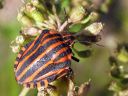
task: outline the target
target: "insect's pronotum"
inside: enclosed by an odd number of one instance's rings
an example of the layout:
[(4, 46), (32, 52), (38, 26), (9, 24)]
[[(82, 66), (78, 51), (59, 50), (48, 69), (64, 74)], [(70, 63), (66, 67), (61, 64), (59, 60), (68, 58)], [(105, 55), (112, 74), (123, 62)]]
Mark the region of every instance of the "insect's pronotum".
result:
[(41, 34), (34, 39), (34, 40), (22, 47), (18, 55), (17, 56), (14, 66), (14, 68), (16, 79), (18, 82), (18, 83), (30, 88), (35, 88), (43, 86), (46, 88), (48, 87), (49, 83), (64, 76), (65, 76), (70, 73), (72, 69), (70, 68), (71, 64), (72, 52), (71, 48), (70, 48), (73, 43), (75, 38), (72, 35), (68, 34), (61, 34), (54, 30), (43, 30)]

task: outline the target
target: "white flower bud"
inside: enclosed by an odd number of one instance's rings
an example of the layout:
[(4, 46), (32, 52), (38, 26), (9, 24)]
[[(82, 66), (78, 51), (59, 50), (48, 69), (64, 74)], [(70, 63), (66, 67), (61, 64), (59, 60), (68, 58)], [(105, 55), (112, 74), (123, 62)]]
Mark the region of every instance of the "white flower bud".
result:
[(80, 21), (81, 20), (82, 20), (85, 15), (85, 11), (83, 7), (81, 6), (73, 8), (70, 14), (70, 17), (71, 21), (75, 23)]
[(16, 43), (18, 44), (22, 44), (24, 41), (24, 39), (22, 35), (20, 35), (16, 37)]
[(23, 32), (21, 32), (25, 35), (36, 36), (41, 33), (41, 30), (37, 29), (39, 28), (34, 27), (31, 27), (23, 29)]
[(92, 21), (96, 21), (98, 19), (99, 15), (97, 12), (91, 12), (89, 16), (90, 20)]
[(85, 30), (86, 30), (95, 35), (99, 34), (103, 28), (103, 24), (99, 22), (95, 23), (94, 23), (85, 28)]
[(12, 48), (12, 52), (16, 53), (19, 52), (20, 46), (14, 41), (12, 41), (10, 47)]

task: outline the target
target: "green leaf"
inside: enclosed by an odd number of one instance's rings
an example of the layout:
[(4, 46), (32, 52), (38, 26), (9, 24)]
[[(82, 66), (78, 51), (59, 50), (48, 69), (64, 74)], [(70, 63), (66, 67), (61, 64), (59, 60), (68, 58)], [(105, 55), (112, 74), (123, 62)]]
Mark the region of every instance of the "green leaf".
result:
[(71, 32), (77, 33), (78, 32), (82, 29), (84, 25), (82, 24), (76, 24), (72, 26), (71, 26), (69, 30)]

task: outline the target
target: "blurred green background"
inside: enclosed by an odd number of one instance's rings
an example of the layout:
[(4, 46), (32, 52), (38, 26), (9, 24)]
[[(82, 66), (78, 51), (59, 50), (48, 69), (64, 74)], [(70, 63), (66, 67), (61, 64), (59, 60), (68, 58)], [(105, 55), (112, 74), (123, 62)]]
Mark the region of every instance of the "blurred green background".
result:
[[(72, 63), (73, 68), (75, 72), (75, 83), (78, 85), (86, 81), (90, 78), (92, 79), (92, 83), (90, 91), (88, 96), (112, 96), (111, 92), (107, 90), (111, 80), (111, 76), (109, 75), (110, 67), (108, 60), (108, 58), (114, 45), (114, 41), (112, 42), (111, 40), (116, 40), (120, 42), (123, 41), (127, 41), (128, 33), (128, 10), (127, 12), (128, 6), (128, 0), (113, 0), (113, 3), (111, 4), (109, 8), (109, 12), (104, 14), (105, 13), (101, 14), (101, 19), (100, 21), (104, 22), (105, 26), (104, 30), (102, 31), (106, 34), (110, 34), (110, 36), (108, 35), (107, 37), (103, 36), (103, 41), (102, 39), (101, 44), (106, 44), (104, 45), (108, 47), (103, 47), (97, 46), (95, 45), (91, 47), (87, 47), (83, 45), (78, 44), (75, 44), (75, 49), (84, 50), (85, 48), (87, 49), (91, 49), (92, 51), (92, 56), (88, 58), (80, 58), (80, 62), (79, 63), (73, 62)], [(15, 54), (13, 53), (12, 52), (10, 47), (9, 46), (11, 41), (15, 39), (15, 37), (19, 34), (20, 26), (20, 25), (16, 19), (18, 9), (22, 4), (20, 0), (5, 0), (3, 3), (4, 5), (2, 9), (0, 9), (0, 96), (18, 96), (19, 93), (21, 89), (15, 80), (13, 68), (13, 66), (15, 59)], [(93, 1), (97, 1), (99, 0), (95, 0)], [(29, 96), (33, 96), (35, 95), (31, 95)]]

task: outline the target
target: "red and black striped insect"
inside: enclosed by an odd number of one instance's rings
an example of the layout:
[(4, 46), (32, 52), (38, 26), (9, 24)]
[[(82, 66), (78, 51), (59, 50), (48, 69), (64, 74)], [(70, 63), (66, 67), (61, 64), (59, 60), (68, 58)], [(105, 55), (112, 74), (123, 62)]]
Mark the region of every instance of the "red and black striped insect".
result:
[[(34, 39), (34, 40), (22, 47), (16, 59), (14, 66), (14, 68), (16, 79), (18, 82), (18, 83), (30, 88), (35, 88), (43, 86), (45, 86), (45, 88), (47, 88), (49, 83), (64, 76), (65, 76), (71, 72), (73, 70), (70, 68), (71, 64), (72, 52), (71, 48), (70, 48), (73, 43), (75, 38), (72, 35), (68, 34), (61, 34), (54, 30), (43, 30), (41, 34)], [(75, 59), (74, 57), (73, 59)]]

